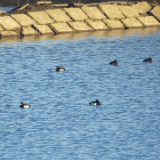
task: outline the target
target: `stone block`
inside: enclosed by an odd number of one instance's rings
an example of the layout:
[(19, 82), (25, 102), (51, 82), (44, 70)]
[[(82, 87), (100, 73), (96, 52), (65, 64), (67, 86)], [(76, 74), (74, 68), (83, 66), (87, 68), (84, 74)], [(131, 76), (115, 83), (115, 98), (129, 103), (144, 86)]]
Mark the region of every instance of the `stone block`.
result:
[(20, 37), (20, 33), (13, 31), (2, 31), (1, 30), (0, 35), (2, 38), (13, 37)]
[(1, 25), (4, 29), (9, 31), (10, 30), (18, 30), (16, 29), (20, 30), (21, 28), (21, 27), (14, 19), (9, 16), (3, 16), (5, 17), (0, 17), (0, 23)]
[(37, 23), (42, 25), (52, 23), (54, 22), (54, 20), (50, 18), (48, 14), (44, 11), (40, 11), (36, 12), (28, 12), (28, 15), (32, 17)]
[(160, 6), (157, 6), (153, 8), (150, 12), (150, 13), (160, 21)]
[(83, 4), (84, 7), (98, 7), (99, 5), (99, 3), (89, 3), (87, 4)]
[(27, 15), (25, 14), (14, 14), (10, 16), (14, 19), (16, 20), (14, 21), (16, 21), (23, 27), (32, 26), (30, 25), (36, 24), (35, 20), (34, 20)]
[(50, 6), (57, 8), (65, 8), (66, 7), (67, 9), (68, 5), (69, 4), (53, 4)]
[(22, 27), (22, 32), (20, 33), (24, 36), (37, 35), (39, 35), (39, 32), (37, 31), (32, 27)]
[(143, 25), (147, 27), (160, 26), (160, 23), (152, 16), (148, 16), (144, 17), (138, 17), (138, 19)]
[(92, 27), (90, 28), (93, 28), (95, 30), (108, 30), (108, 27), (100, 20), (94, 21), (89, 19), (85, 21), (87, 22), (86, 23), (90, 26)]
[(46, 5), (51, 4), (52, 4), (52, 1), (39, 1), (35, 4), (38, 5), (48, 4)]
[(45, 25), (33, 25), (33, 29), (34, 27), (41, 35), (48, 34), (54, 34), (54, 33), (50, 28), (49, 26)]
[(95, 20), (101, 20), (106, 18), (106, 16), (96, 7), (82, 7), (82, 10), (87, 14), (90, 19)]
[(54, 24), (50, 24), (50, 28), (56, 32), (57, 33), (65, 33), (74, 32), (74, 30), (66, 23), (52, 23)]
[(0, 27), (0, 31), (3, 31), (3, 29), (1, 25)]
[(72, 28), (78, 32), (91, 31), (92, 31), (94, 30), (85, 23), (86, 22), (82, 22), (78, 21), (80, 22), (76, 21), (78, 22), (68, 22), (68, 23)]
[(139, 21), (135, 18), (128, 18), (120, 20), (122, 21), (126, 28), (139, 28), (142, 27), (140, 28), (144, 27), (140, 21)]
[(121, 12), (128, 18), (135, 18), (140, 16), (136, 9), (133, 8), (129, 6), (120, 6), (118, 7)]
[(107, 26), (108, 28), (113, 29), (124, 29), (125, 28), (122, 22), (118, 20), (112, 19), (104, 19), (103, 21)]
[(64, 8), (64, 9), (71, 18), (75, 21), (83, 21), (89, 18), (88, 17), (80, 8)]
[(145, 2), (140, 2), (136, 4), (134, 4), (133, 3), (132, 8), (136, 9), (138, 13), (143, 14), (148, 12), (151, 8), (151, 7), (148, 3), (144, 1)]
[(70, 17), (66, 14), (64, 10), (60, 9), (56, 9), (52, 10), (46, 10), (46, 11), (49, 15), (50, 17), (54, 19), (54, 21), (59, 22), (67, 22), (72, 21)]
[(122, 14), (122, 13), (118, 8), (116, 5), (110, 5), (104, 4), (100, 4), (99, 6), (101, 11), (110, 19), (122, 19), (126, 17)]
[(73, 3), (74, 8), (75, 7), (79, 7), (79, 8), (85, 5), (82, 3)]
[(0, 9), (0, 15), (3, 15), (8, 13), (5, 11), (1, 11)]
[(26, 4), (16, 10), (21, 11), (25, 9), (25, 8), (29, 6), (29, 3)]

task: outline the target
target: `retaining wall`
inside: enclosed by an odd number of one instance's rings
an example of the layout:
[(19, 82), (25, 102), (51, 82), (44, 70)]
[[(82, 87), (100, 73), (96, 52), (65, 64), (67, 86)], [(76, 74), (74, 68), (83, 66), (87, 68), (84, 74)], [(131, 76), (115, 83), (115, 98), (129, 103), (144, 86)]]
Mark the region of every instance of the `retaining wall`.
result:
[[(51, 35), (63, 33), (68, 33), (92, 31), (104, 30), (109, 31), (107, 30), (119, 29), (140, 28), (160, 26), (160, 6), (152, 6), (146, 2), (140, 2), (140, 3), (129, 5), (131, 6), (125, 5), (119, 5), (115, 4), (113, 5), (106, 3), (100, 3), (89, 5), (77, 4), (73, 7), (68, 7), (68, 4), (62, 5), (53, 9), (46, 9), (42, 11), (38, 11), (34, 12), (32, 11), (19, 14), (4, 14), (0, 16), (0, 38), (18, 36), (43, 35), (47, 34)], [(27, 4), (17, 10), (22, 11), (26, 11), (25, 8), (29, 6)], [(49, 5), (54, 5), (53, 3)]]
[[(23, 5), (27, 3), (33, 4), (39, 1), (48, 1), (46, 0), (0, 0), (0, 6), (18, 6)], [(95, 3), (106, 2), (109, 0), (50, 0), (53, 2), (51, 3), (57, 4), (61, 4), (68, 3), (66, 4), (77, 3), (86, 3), (84, 4), (89, 3)], [(160, 3), (160, 0), (146, 0), (146, 2), (152, 3), (156, 1), (156, 2)], [(137, 2), (134, 0), (127, 0), (127, 2)], [(112, 0), (113, 2), (117, 0)]]

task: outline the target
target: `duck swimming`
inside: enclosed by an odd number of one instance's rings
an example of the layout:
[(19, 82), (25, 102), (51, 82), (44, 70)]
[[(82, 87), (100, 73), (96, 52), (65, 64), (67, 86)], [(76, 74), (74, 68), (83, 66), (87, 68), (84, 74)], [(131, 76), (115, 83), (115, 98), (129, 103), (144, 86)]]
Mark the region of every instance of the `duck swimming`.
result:
[(143, 62), (148, 62), (152, 63), (152, 58), (148, 58), (148, 59), (143, 60)]
[(56, 67), (56, 71), (65, 71), (67, 69), (57, 66)]
[(98, 101), (100, 100), (97, 100), (89, 103), (91, 105), (96, 105), (94, 106), (100, 105), (102, 104)]
[(22, 108), (28, 108), (32, 105), (27, 104), (24, 104), (22, 101), (21, 104), (19, 107)]
[(118, 65), (118, 64), (117, 60), (113, 60), (115, 61), (112, 61), (108, 64), (113, 65)]

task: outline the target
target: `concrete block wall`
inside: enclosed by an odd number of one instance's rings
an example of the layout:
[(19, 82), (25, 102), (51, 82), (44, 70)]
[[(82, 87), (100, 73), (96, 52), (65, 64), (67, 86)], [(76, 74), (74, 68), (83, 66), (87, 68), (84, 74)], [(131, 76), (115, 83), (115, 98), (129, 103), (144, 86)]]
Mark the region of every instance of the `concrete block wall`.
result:
[[(94, 6), (83, 4), (79, 5), (77, 4), (78, 7), (64, 7), (52, 9), (47, 9), (43, 11), (29, 12), (24, 13), (20, 14), (16, 14), (4, 15), (0, 16), (0, 38), (18, 36), (42, 35), (47, 34), (51, 35), (63, 33), (70, 33), (91, 31), (106, 30), (106, 31), (116, 29), (140, 28), (151, 27), (156, 26), (160, 26), (160, 6), (151, 7), (147, 2), (140, 2), (136, 4), (128, 6), (126, 5), (112, 5), (105, 3), (99, 3)], [(19, 10), (23, 10), (21, 7)]]

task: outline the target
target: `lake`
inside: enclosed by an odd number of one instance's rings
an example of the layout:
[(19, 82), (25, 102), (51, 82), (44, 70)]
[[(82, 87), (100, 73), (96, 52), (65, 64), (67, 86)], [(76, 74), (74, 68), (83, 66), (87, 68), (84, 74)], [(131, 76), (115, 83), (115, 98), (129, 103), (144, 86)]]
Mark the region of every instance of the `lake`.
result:
[[(0, 155), (1, 159), (14, 160), (51, 160), (124, 160), (156, 160), (160, 159), (160, 76), (160, 28), (148, 28), (144, 29), (87, 32), (75, 34), (61, 34), (53, 36), (29, 37), (25, 37), (21, 39), (0, 39), (0, 55), (1, 59), (0, 64), (0, 116), (1, 120), (0, 131)], [(27, 103), (32, 106), (26, 110), (19, 107), (21, 102)], [(94, 106), (88, 104), (97, 99), (101, 102), (101, 106)], [(55, 71), (56, 66), (66, 67), (66, 71), (60, 72)], [(116, 59), (119, 63), (117, 66), (109, 65), (109, 62)], [(143, 60), (150, 57), (153, 59), (153, 63), (144, 63)]]

